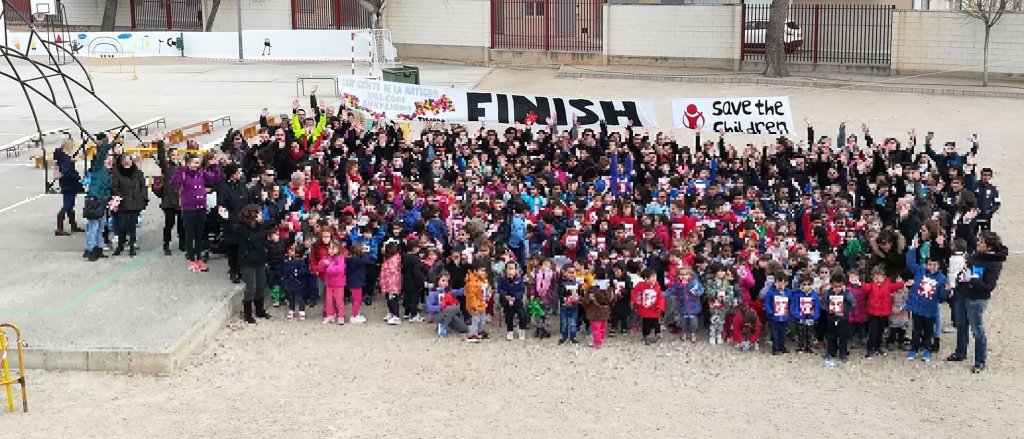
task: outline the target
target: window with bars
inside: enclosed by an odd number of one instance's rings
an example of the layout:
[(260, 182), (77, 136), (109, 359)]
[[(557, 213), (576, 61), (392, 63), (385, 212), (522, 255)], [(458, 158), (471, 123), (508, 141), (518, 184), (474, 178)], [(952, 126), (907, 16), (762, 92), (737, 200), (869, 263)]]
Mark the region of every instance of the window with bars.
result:
[(136, 30), (169, 30), (200, 31), (204, 30), (204, 14), (202, 0), (131, 0), (132, 28)]

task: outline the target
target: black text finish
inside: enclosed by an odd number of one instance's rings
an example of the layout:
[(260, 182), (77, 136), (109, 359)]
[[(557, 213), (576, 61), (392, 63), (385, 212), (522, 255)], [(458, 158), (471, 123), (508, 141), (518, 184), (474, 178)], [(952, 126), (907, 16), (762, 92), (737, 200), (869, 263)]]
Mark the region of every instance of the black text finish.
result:
[[(782, 102), (771, 100), (756, 100), (746, 100), (737, 102), (727, 101), (714, 101), (712, 115), (717, 116), (770, 116), (784, 116), (785, 110)], [(755, 134), (789, 134), (790, 130), (785, 122), (769, 122), (753, 121), (747, 122), (745, 127), (742, 121), (736, 120), (731, 122), (719, 121), (712, 126), (714, 131), (722, 130), (729, 132)]]
[[(609, 126), (625, 126), (631, 119), (634, 126), (644, 126), (635, 102), (629, 101), (595, 101), (587, 99), (571, 99), (536, 97), (532, 99), (526, 96), (494, 93), (467, 92), (468, 110), (468, 118), (470, 122), (495, 122), (507, 124), (526, 121), (527, 117), (531, 112), (535, 114), (538, 123), (544, 123), (545, 119), (551, 115), (552, 107), (557, 114), (556, 124), (562, 126), (570, 124), (570, 114), (577, 114), (579, 125), (595, 125), (604, 119)], [(621, 108), (616, 104), (621, 102)]]

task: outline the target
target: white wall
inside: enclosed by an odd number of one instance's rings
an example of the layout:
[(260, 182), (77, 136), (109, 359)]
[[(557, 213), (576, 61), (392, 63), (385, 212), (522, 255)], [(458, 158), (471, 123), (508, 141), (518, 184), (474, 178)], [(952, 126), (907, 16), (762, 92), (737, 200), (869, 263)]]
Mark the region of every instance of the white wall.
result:
[(489, 47), (490, 29), (490, 0), (389, 0), (384, 15), (384, 27), (391, 29), (393, 41), (398, 44), (437, 45), (483, 47)]
[(606, 38), (608, 56), (720, 59), (734, 59), (738, 53), (739, 38), (737, 10), (736, 6), (681, 6), (659, 5), (610, 5)]
[[(924, 11), (897, 11), (894, 17), (893, 68), (898, 71), (943, 71), (980, 72), (983, 58), (984, 27), (978, 20), (969, 20), (952, 12)], [(989, 59), (990, 72), (1024, 75), (1024, 14), (1006, 14), (992, 30)], [(963, 69), (972, 66), (980, 66), (976, 69)]]

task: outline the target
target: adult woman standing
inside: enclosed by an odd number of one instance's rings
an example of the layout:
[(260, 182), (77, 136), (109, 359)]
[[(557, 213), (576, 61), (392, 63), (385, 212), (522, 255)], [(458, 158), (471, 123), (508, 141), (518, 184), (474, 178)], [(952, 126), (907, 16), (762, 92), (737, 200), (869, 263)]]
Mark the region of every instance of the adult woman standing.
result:
[(211, 158), (204, 164), (199, 156), (190, 156), (186, 160), (186, 166), (179, 167), (172, 176), (169, 186), (177, 187), (180, 191), (179, 203), (181, 211), (185, 249), (189, 263), (189, 271), (196, 272), (206, 272), (208, 268), (201, 258), (205, 239), (204, 231), (205, 227), (207, 203), (207, 193), (206, 186), (219, 183), (221, 176), (220, 166), (215, 156)]
[(164, 214), (163, 241), (163, 250), (165, 255), (171, 255), (170, 244), (172, 230), (176, 227), (179, 251), (184, 251), (184, 241), (182, 232), (183, 228), (180, 205), (180, 187), (168, 184), (170, 179), (182, 165), (181, 154), (174, 148), (166, 148), (164, 142), (164, 133), (158, 131), (155, 136), (157, 144), (157, 162), (162, 172), (163, 181), (160, 207)]
[[(55, 236), (68, 236), (72, 233), (85, 231), (78, 226), (75, 214), (75, 201), (78, 194), (84, 192), (84, 188), (81, 182), (81, 176), (75, 168), (71, 154), (74, 154), (75, 144), (72, 139), (64, 139), (61, 148), (54, 150), (53, 157), (58, 174), (58, 181), (63, 199), (63, 204), (57, 215), (57, 226), (55, 230)], [(70, 227), (70, 232), (66, 232), (64, 228), (64, 221), (67, 217)]]
[(85, 256), (91, 261), (107, 257), (102, 251), (101, 242), (104, 227), (107, 221), (107, 206), (111, 197), (111, 188), (110, 171), (114, 165), (113, 157), (108, 154), (111, 148), (110, 142), (114, 139), (114, 133), (110, 133), (107, 137), (97, 139), (102, 142), (98, 148), (91, 167), (91, 176), (85, 204), (83, 211), (83, 217), (87, 219), (86, 234)]
[(957, 350), (946, 360), (957, 362), (965, 360), (968, 341), (968, 326), (975, 337), (975, 365), (971, 368), (972, 373), (982, 373), (986, 368), (986, 357), (987, 339), (983, 322), (985, 310), (999, 279), (1008, 251), (997, 234), (987, 231), (982, 233), (977, 244), (977, 252), (967, 260), (966, 271), (962, 276), (956, 290), (954, 313), (957, 325)]
[(261, 210), (259, 206), (250, 204), (241, 209), (238, 222), (228, 222), (230, 214), (227, 208), (221, 206), (217, 209), (219, 214), (225, 221), (227, 226), (236, 237), (238, 248), (238, 261), (241, 273), (241, 278), (245, 285), (243, 296), (243, 309), (245, 321), (250, 324), (255, 323), (254, 314), (255, 308), (255, 317), (269, 319), (270, 315), (265, 311), (265, 299), (268, 289), (268, 277), (267, 266), (268, 262), (267, 241), (268, 232), (274, 227), (273, 223), (261, 223)]
[(120, 197), (119, 202), (114, 205), (112, 210), (116, 212), (116, 220), (118, 243), (113, 255), (117, 256), (122, 253), (126, 244), (126, 236), (130, 256), (134, 257), (136, 253), (136, 231), (140, 212), (145, 209), (148, 204), (148, 194), (144, 174), (136, 165), (132, 156), (124, 153), (120, 158), (120, 162), (115, 171), (110, 174), (112, 196)]

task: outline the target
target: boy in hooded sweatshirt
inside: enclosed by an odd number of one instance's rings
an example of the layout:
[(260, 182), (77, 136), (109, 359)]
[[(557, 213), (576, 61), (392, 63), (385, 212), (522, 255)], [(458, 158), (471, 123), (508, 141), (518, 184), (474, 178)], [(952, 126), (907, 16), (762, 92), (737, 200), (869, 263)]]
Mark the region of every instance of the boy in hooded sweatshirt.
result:
[(814, 280), (809, 276), (801, 276), (800, 283), (800, 289), (794, 292), (791, 304), (791, 312), (796, 323), (797, 337), (797, 341), (796, 352), (801, 352), (814, 353), (812, 342), (815, 323), (819, 319), (820, 309), (820, 301), (818, 292), (813, 289)]
[(911, 314), (913, 323), (910, 349), (907, 355), (907, 360), (915, 360), (919, 349), (924, 349), (922, 360), (927, 362), (931, 361), (935, 324), (940, 301), (948, 299), (947, 277), (939, 271), (939, 262), (930, 256), (923, 267), (917, 261), (916, 248), (912, 248), (907, 251), (906, 259), (907, 267), (914, 276), (913, 285), (910, 289), (906, 307)]
[(785, 344), (787, 333), (788, 325), (791, 319), (791, 305), (793, 294), (787, 287), (788, 282), (785, 274), (780, 272), (774, 275), (773, 284), (768, 287), (764, 299), (765, 310), (769, 317), (772, 345), (772, 355), (776, 355), (788, 353)]
[(660, 328), (659, 319), (665, 307), (664, 296), (657, 281), (657, 273), (650, 269), (646, 269), (640, 274), (643, 279), (633, 290), (631, 296), (636, 312), (642, 323), (643, 341), (648, 345), (655, 343), (660, 339)]
[(827, 358), (831, 360), (837, 357), (843, 362), (847, 361), (848, 355), (848, 342), (850, 334), (850, 327), (849, 316), (857, 304), (856, 299), (845, 284), (843, 274), (834, 274), (830, 281), (830, 285), (822, 291), (826, 302), (826, 346)]
[(701, 312), (701, 297), (704, 291), (702, 286), (689, 267), (685, 267), (676, 272), (677, 277), (669, 288), (668, 295), (674, 297), (677, 305), (677, 312), (678, 324), (681, 329), (680, 338), (684, 340), (688, 337), (692, 343), (696, 343), (696, 334), (698, 327), (698, 319)]

